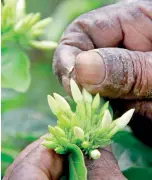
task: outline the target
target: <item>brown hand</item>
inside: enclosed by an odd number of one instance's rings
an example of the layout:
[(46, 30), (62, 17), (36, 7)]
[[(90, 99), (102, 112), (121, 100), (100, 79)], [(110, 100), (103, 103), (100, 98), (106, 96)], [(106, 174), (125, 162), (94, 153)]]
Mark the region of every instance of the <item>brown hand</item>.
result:
[(62, 157), (51, 150), (49, 150), (42, 146), (41, 144), (43, 137), (41, 139), (36, 141), (25, 148), (15, 160), (13, 164), (7, 169), (5, 177), (4, 176), (3, 180), (58, 180), (62, 172), (63, 168), (63, 157)]
[[(63, 157), (57, 154), (53, 151), (47, 149), (41, 145), (41, 143), (43, 139), (43, 137), (39, 140), (38, 140), (31, 144), (23, 150), (15, 160), (12, 165), (8, 168), (4, 177), (3, 180), (58, 180), (61, 175), (62, 175), (63, 171), (63, 166), (65, 170), (68, 170), (68, 166), (66, 167), (65, 168), (66, 164), (64, 162)], [(116, 179), (126, 180), (126, 179), (121, 173), (117, 163), (111, 152), (111, 148), (109, 147), (108, 147), (104, 149), (106, 150), (100, 150), (102, 154), (101, 158), (100, 159), (95, 161), (91, 161), (86, 159), (86, 165), (88, 169), (89, 180), (90, 179), (92, 180), (97, 178), (103, 177), (104, 180), (108, 180), (109, 177), (113, 177), (109, 180), (118, 180)], [(100, 170), (99, 168), (105, 167), (104, 168)]]
[(55, 71), (67, 91), (69, 92), (69, 78), (72, 77), (76, 79), (79, 84), (88, 90), (93, 93), (100, 92), (101, 96), (109, 97), (113, 99), (118, 98), (124, 99), (123, 101), (124, 107), (129, 108), (131, 106), (136, 107), (136, 111), (140, 114), (152, 119), (152, 57), (152, 0), (133, 0), (132, 2), (128, 1), (124, 1), (121, 3), (116, 4), (97, 9), (81, 16), (74, 21), (67, 29), (63, 35), (60, 43), (55, 53), (54, 64)]

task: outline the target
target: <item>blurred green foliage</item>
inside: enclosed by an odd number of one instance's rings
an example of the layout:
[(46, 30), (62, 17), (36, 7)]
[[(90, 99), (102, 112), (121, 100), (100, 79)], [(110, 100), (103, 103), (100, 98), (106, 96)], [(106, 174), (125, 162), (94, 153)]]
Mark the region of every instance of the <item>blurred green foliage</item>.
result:
[[(26, 59), (28, 54), (28, 60), (30, 64), (30, 69), (31, 82), (27, 91), (23, 93), (20, 93), (11, 89), (2, 89), (2, 150), (1, 155), (2, 159), (2, 177), (6, 169), (13, 161), (19, 152), (27, 145), (32, 142), (40, 136), (47, 132), (47, 124), (56, 124), (56, 120), (55, 118), (49, 109), (46, 98), (48, 94), (53, 94), (51, 93), (56, 92), (66, 97), (66, 93), (55, 77), (51, 66), (53, 57), (54, 50), (46, 51), (32, 49), (28, 49), (25, 56), (25, 51), (23, 52), (14, 46), (13, 48), (6, 47), (5, 57), (13, 62), (9, 72), (12, 72), (9, 81), (12, 83), (19, 83), (21, 88), (25, 87), (24, 81), (17, 79), (21, 76), (25, 74), (24, 68), (29, 66)], [(27, 8), (27, 13), (35, 13), (40, 12), (42, 18), (53, 17), (53, 20), (39, 40), (45, 39), (48, 40), (52, 40), (58, 42), (63, 32), (69, 23), (75, 18), (81, 14), (109, 3), (114, 2), (113, 0), (42, 0), (26, 0)], [(125, 132), (122, 136), (115, 137), (117, 142), (113, 147), (114, 153), (124, 174), (129, 180), (142, 179), (148, 180), (152, 178), (152, 150), (142, 144), (129, 132)], [(7, 72), (4, 67), (1, 72), (7, 75), (8, 71)], [(20, 60), (24, 64), (17, 65)]]

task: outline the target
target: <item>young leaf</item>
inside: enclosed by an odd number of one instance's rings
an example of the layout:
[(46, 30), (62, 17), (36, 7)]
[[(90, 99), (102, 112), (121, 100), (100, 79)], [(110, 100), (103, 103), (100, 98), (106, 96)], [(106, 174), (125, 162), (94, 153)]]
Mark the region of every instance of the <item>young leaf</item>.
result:
[(70, 153), (68, 158), (69, 162), (69, 179), (72, 180), (87, 180), (87, 170), (85, 166), (84, 159), (81, 149), (77, 146), (73, 144), (69, 146), (68, 149)]

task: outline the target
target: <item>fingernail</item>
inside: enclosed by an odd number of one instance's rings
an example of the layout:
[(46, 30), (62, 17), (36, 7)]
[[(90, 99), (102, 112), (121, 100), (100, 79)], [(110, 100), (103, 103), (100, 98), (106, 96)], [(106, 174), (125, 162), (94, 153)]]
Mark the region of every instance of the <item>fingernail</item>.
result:
[(75, 66), (76, 75), (76, 79), (81, 83), (92, 85), (97, 85), (103, 82), (103, 79), (104, 81), (106, 71), (104, 61), (102, 57), (96, 52), (91, 50), (92, 51), (89, 51), (83, 52), (78, 55), (76, 59)]

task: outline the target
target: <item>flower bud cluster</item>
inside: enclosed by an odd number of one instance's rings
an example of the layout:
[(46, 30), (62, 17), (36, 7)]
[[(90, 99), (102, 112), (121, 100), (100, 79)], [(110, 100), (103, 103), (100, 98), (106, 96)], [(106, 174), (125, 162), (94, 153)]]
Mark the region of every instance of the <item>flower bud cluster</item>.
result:
[(2, 42), (3, 46), (7, 46), (10, 41), (15, 43), (19, 43), (24, 48), (31, 46), (35, 48), (42, 49), (42, 50), (47, 49), (53, 49), (57, 47), (57, 43), (52, 41), (39, 41), (35, 40), (36, 38), (44, 33), (45, 28), (49, 25), (52, 20), (50, 17), (42, 20), (40, 20), (40, 13), (35, 13), (26, 14), (25, 9), (26, 11), (26, 5), (25, 0), (5, 0), (3, 5), (2, 3)]
[(109, 108), (109, 102), (107, 102), (103, 105), (100, 105), (100, 97), (98, 93), (94, 98), (89, 92), (83, 89), (81, 94), (81, 92), (75, 81), (71, 79), (70, 83), (72, 96), (76, 104), (76, 110), (74, 113), (71, 109), (70, 106), (66, 100), (61, 96), (55, 93), (54, 92), (53, 96), (48, 95), (48, 102), (51, 109), (53, 113), (57, 116), (58, 120), (58, 126), (52, 127), (48, 126), (51, 136), (45, 138), (43, 145), (49, 148), (53, 149), (58, 153), (63, 154), (68, 153), (71, 144), (77, 145), (83, 152), (91, 157), (91, 158), (96, 159), (100, 158), (101, 154), (98, 150), (98, 148), (107, 146), (108, 144), (112, 143), (112, 138), (116, 133), (124, 128), (129, 122), (134, 112), (134, 108), (128, 111), (116, 120), (112, 121), (112, 114)]

